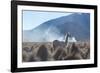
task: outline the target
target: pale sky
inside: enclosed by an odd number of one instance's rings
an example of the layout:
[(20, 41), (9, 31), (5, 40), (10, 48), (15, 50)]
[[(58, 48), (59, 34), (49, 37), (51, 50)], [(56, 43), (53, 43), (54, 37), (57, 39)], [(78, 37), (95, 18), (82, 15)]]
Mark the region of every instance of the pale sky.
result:
[(49, 20), (57, 18), (64, 16), (66, 16), (72, 14), (72, 13), (58, 12), (48, 12), (44, 11), (46, 12), (42, 11), (23, 11), (23, 30), (29, 30), (33, 29), (43, 23)]

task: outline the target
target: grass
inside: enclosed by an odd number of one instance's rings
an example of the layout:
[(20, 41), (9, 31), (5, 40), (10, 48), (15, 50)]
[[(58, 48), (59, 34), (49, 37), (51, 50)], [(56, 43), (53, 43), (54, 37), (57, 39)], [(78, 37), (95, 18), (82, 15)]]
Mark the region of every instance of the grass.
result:
[(70, 43), (64, 44), (64, 42), (56, 42), (58, 43), (50, 42), (23, 42), (22, 51), (22, 62), (29, 62), (44, 61), (50, 61), (65, 60), (77, 60), (86, 59), (90, 59), (90, 42), (88, 41), (85, 42), (79, 41), (75, 43)]

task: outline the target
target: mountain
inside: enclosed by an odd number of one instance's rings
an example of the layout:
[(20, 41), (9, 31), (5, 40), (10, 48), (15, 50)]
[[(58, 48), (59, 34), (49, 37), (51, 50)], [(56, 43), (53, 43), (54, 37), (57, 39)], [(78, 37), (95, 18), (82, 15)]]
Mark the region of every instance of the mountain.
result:
[(72, 36), (73, 36), (78, 40), (89, 40), (90, 38), (90, 15), (87, 13), (79, 13), (81, 14), (77, 13), (72, 14), (67, 16), (64, 16), (54, 19), (47, 21), (41, 24), (35, 28), (31, 30), (23, 31), (23, 41), (26, 42), (43, 42), (47, 41), (60, 40), (64, 40), (64, 37), (66, 33), (70, 32)]

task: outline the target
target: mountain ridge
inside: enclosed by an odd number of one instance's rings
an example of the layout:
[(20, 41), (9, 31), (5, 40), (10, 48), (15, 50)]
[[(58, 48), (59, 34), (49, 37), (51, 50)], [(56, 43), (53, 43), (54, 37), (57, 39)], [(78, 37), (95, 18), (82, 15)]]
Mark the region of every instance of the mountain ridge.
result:
[(28, 31), (23, 31), (23, 41), (29, 41), (27, 42), (32, 41), (30, 42), (38, 41), (42, 42), (43, 41), (48, 41), (59, 40), (63, 40), (64, 37), (66, 33), (70, 32), (72, 35), (73, 36), (75, 36), (77, 40), (82, 40), (89, 39), (90, 37), (90, 15), (88, 13), (84, 13), (78, 14), (79, 13), (75, 13), (67, 16), (63, 16), (55, 19), (50, 20), (45, 22), (33, 29)]

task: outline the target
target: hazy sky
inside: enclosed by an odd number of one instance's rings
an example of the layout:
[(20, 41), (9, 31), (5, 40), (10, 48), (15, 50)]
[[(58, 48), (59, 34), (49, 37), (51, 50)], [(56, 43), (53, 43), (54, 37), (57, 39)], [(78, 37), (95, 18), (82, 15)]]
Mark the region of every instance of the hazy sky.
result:
[(23, 30), (29, 30), (33, 29), (39, 25), (49, 20), (54, 19), (59, 17), (66, 16), (72, 14), (72, 13), (58, 12), (49, 12), (35, 11), (23, 11)]

